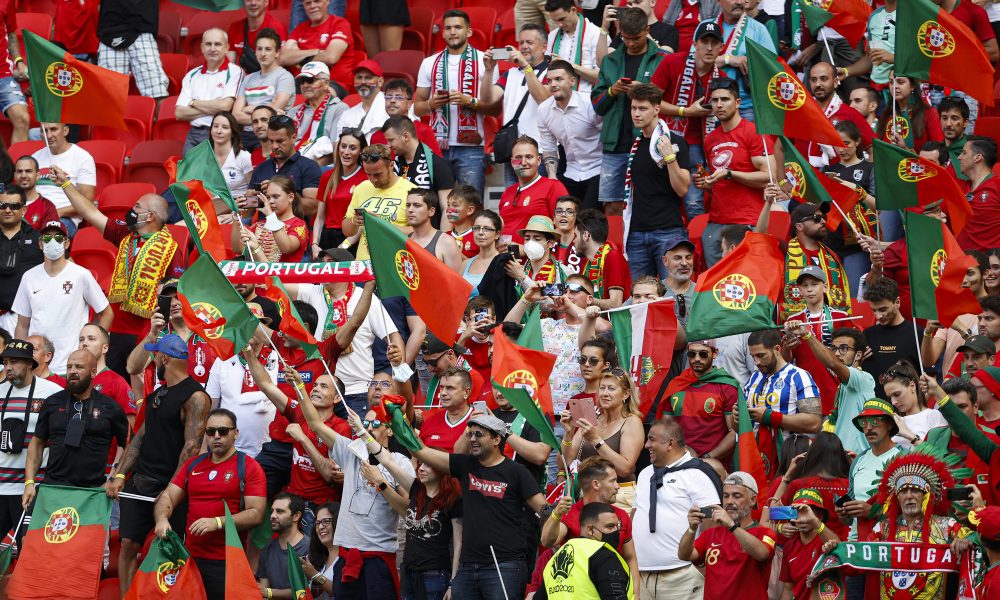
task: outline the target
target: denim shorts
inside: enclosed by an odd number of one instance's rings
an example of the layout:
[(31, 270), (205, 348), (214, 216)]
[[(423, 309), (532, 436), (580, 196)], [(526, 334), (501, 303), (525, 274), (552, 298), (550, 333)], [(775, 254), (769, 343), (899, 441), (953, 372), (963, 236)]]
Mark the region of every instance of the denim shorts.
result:
[(27, 105), (25, 97), (18, 82), (12, 77), (0, 78), (0, 109), (5, 113), (13, 106), (18, 104)]

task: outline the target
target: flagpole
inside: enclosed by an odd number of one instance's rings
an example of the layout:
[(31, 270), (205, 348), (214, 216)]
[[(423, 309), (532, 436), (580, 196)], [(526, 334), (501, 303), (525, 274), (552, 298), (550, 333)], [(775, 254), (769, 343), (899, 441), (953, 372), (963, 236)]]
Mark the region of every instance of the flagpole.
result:
[(830, 63), (834, 69), (834, 75), (836, 79), (836, 67), (835, 60), (829, 45), (828, 41), (827, 36), (823, 35), (823, 41), (830, 59)]
[(766, 136), (761, 135), (762, 139), (764, 152), (765, 162), (767, 166), (769, 178), (769, 183), (774, 184), (775, 183), (774, 176), (770, 162), (768, 153)]
[(499, 566), (494, 550), (493, 545), (490, 545), (491, 554), (498, 574), (498, 579), (499, 579), (505, 600), (510, 600), (503, 580), (502, 573)]
[[(862, 316), (858, 315), (854, 316), (832, 319), (828, 320), (814, 321), (810, 321), (810, 324), (824, 324), (840, 322), (856, 320), (862, 318)], [(774, 328), (776, 329), (783, 329), (784, 325)]]
[(19, 519), (12, 536), (12, 545), (17, 545), (17, 537), (20, 530), (24, 521), (25, 517), (27, 513), (27, 509), (24, 509)]
[(840, 207), (835, 200), (831, 200), (831, 204), (836, 208), (843, 218), (844, 221), (849, 227), (855, 235), (860, 241), (861, 235), (857, 228)]
[(570, 482), (571, 473), (564, 453), (560, 450), (559, 454), (564, 464), (566, 478), (564, 486), (564, 495), (571, 496), (572, 492)]
[[(599, 314), (608, 314), (612, 313), (632, 309), (640, 304), (633, 304), (605, 310), (600, 312)], [(673, 298), (664, 297), (644, 304), (652, 304), (665, 301), (673, 301)]]
[(149, 502), (155, 502), (156, 498), (154, 497), (146, 496), (124, 492), (119, 492), (118, 496), (122, 498), (142, 501)]
[[(916, 320), (914, 317), (911, 321), (913, 325), (913, 331), (916, 347), (919, 353), (921, 342), (917, 327)], [(921, 375), (922, 376), (926, 374), (922, 364), (922, 360), (917, 360), (920, 371)]]

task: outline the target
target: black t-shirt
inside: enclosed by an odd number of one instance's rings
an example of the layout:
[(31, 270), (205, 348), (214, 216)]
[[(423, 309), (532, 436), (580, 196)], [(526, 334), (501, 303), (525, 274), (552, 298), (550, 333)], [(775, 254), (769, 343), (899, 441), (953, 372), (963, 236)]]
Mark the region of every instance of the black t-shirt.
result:
[[(99, 487), (105, 482), (105, 468), (112, 441), (116, 439), (119, 446), (124, 447), (128, 442), (129, 425), (124, 411), (116, 401), (99, 392), (93, 391), (87, 400), (80, 401), (65, 389), (46, 398), (40, 410), (34, 436), (48, 442), (49, 454), (45, 478), (46, 483), (82, 487)], [(84, 432), (78, 448), (71, 448), (65, 445), (67, 414), (74, 415), (79, 414), (84, 424)]]
[(453, 454), (449, 456), (450, 473), (460, 480), (462, 491), (464, 520), (461, 561), (475, 564), (492, 565), (491, 544), (498, 561), (524, 560), (523, 537), (510, 534), (523, 528), (525, 501), (541, 492), (538, 484), (524, 466), (505, 458), (501, 463), (491, 467), (485, 467), (472, 455)]
[(141, 33), (149, 33), (155, 36), (158, 31), (159, 5), (156, 0), (102, 0), (99, 10), (98, 35), (102, 43), (116, 49), (124, 49), (129, 47)]
[[(668, 169), (659, 167), (650, 155), (650, 139), (643, 137), (638, 146), (632, 165), (633, 192), (631, 197), (632, 211), (630, 230), (644, 232), (684, 226), (682, 215), (683, 200), (671, 187)], [(686, 171), (689, 167), (688, 148), (683, 137), (671, 132), (671, 142), (678, 146), (677, 156), (678, 166)]]
[[(664, 48), (669, 47), (674, 52), (688, 53), (689, 48), (679, 49), (679, 33), (675, 26), (671, 24), (661, 21), (650, 24), (649, 35), (656, 41), (659, 46)], [(616, 49), (622, 45), (623, 41), (620, 35), (616, 35), (612, 41), (611, 48)]]
[(11, 238), (0, 234), (0, 310), (6, 311), (10, 310), (22, 277), (26, 271), (44, 262), (44, 257), (39, 246), (39, 233), (30, 226), (26, 221), (22, 221), (20, 231)]
[(433, 152), (429, 153), (431, 164), (427, 163), (428, 159), (425, 155), (423, 143), (417, 149), (412, 163), (406, 164), (401, 155), (397, 155), (394, 165), (394, 169), (398, 175), (407, 179), (418, 188), (436, 191), (454, 188), (455, 182), (454, 175), (448, 162)]
[[(514, 460), (527, 468), (533, 478), (537, 482), (542, 482), (545, 472), (545, 465), (537, 465), (530, 462), (520, 455), (515, 453)], [(525, 440), (531, 442), (541, 442), (541, 437), (539, 432), (529, 423), (525, 422), (521, 431), (518, 435)], [(497, 417), (509, 425), (518, 417), (519, 413), (515, 410), (504, 410), (498, 409), (492, 412)]]
[[(258, 578), (267, 578), (269, 587), (277, 590), (290, 589), (288, 565), (288, 549), (282, 549), (278, 539), (272, 539), (261, 552), (256, 573)], [(292, 550), (300, 557), (307, 557), (309, 553), (310, 540), (309, 536), (303, 536), (298, 543), (292, 545)]]
[[(826, 166), (821, 170), (826, 174), (834, 174), (842, 180), (864, 188), (870, 194), (875, 195), (875, 185), (873, 171), (873, 164), (865, 160), (848, 167), (842, 163)], [(849, 246), (845, 244), (845, 236), (847, 232), (847, 225), (842, 224), (837, 231), (827, 232), (826, 244), (840, 257), (861, 251), (860, 246), (855, 243)]]
[[(615, 149), (615, 153), (621, 153), (628, 152), (634, 140), (634, 128), (630, 112), (631, 100), (625, 95), (623, 95), (624, 106), (621, 116), (621, 121), (619, 139)], [(634, 81), (637, 80), (638, 71), (642, 62), (645, 57), (645, 53), (637, 55), (631, 55), (625, 52), (624, 57), (624, 73), (623, 78), (628, 78)]]
[(917, 327), (915, 335), (913, 322), (905, 319), (901, 324), (893, 326), (875, 325), (864, 330), (864, 335), (868, 346), (872, 352), (872, 357), (862, 363), (862, 369), (873, 377), (876, 383), (875, 389), (877, 398), (887, 399), (883, 388), (879, 381), (879, 377), (895, 363), (900, 360), (908, 360), (919, 372), (919, 350), (916, 344), (916, 339), (922, 339), (922, 328)]
[[(406, 530), (406, 540), (403, 563), (409, 571), (451, 570), (450, 549), (453, 535), (452, 519), (461, 519), (463, 515), (462, 500), (458, 498), (449, 508), (429, 510), (425, 505), (422, 515), (418, 516), (416, 502), (417, 491), (422, 484), (415, 479), (409, 490), (409, 504), (405, 520)], [(425, 501), (430, 503), (431, 499)]]

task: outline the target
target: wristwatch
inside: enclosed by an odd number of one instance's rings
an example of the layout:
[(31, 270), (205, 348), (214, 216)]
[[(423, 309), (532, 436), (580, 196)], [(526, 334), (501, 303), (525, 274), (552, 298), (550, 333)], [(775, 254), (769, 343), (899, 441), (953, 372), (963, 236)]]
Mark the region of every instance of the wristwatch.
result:
[(380, 492), (384, 492), (388, 487), (387, 483), (386, 482), (382, 482), (378, 485), (378, 489)]
[(728, 168), (726, 170), (726, 174), (725, 179), (730, 180), (732, 179), (732, 170)]

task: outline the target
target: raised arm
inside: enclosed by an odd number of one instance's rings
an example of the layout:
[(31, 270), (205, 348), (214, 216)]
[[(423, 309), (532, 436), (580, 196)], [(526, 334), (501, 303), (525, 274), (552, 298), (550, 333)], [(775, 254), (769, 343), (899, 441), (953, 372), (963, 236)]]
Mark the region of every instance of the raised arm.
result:
[(817, 359), (827, 368), (833, 372), (841, 383), (847, 384), (850, 378), (850, 369), (834, 356), (833, 352), (825, 346), (819, 338), (811, 334), (809, 330), (803, 322), (798, 320), (790, 320), (785, 323), (785, 327), (786, 331), (804, 341)]
[[(253, 351), (248, 348), (243, 350), (241, 353), (245, 360), (252, 376), (258, 387), (275, 406), (281, 415), (285, 412), (289, 400), (272, 380), (270, 376)], [(286, 376), (288, 376), (288, 371), (293, 369), (286, 368)]]
[(92, 200), (87, 198), (70, 180), (66, 172), (54, 164), (51, 168), (50, 176), (54, 183), (63, 190), (77, 214), (103, 234), (109, 218), (97, 208)]

